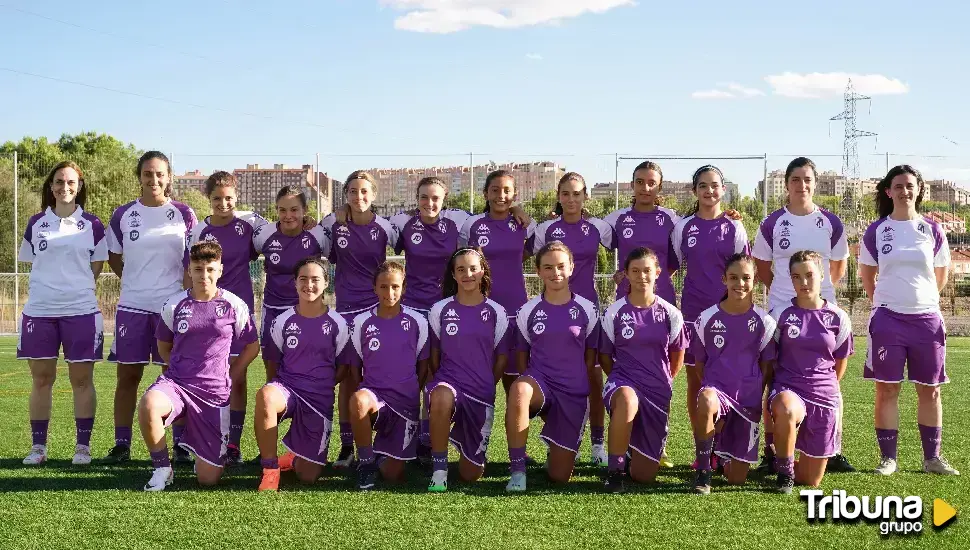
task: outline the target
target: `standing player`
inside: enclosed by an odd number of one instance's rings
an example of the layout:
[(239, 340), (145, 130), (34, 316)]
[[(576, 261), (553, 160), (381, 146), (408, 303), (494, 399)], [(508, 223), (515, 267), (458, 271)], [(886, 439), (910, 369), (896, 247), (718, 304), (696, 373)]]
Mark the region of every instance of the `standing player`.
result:
[(65, 160), (54, 167), (43, 182), (41, 190), (41, 213), (32, 216), (28, 222), (17, 260), (32, 264), (29, 279), (28, 297), (24, 306), (17, 349), (17, 359), (27, 359), (32, 378), (29, 411), (33, 443), (30, 454), (22, 461), (26, 465), (38, 465), (46, 462), (48, 429), (52, 405), (52, 392), (59, 350), (62, 346), (73, 392), (76, 433), (76, 444), (73, 465), (85, 465), (91, 463), (90, 442), (96, 407), (96, 395), (92, 380), (94, 363), (103, 359), (103, 326), (95, 291), (95, 284), (108, 254), (104, 225), (96, 216), (84, 211), (87, 187), (80, 166)]
[[(828, 275), (822, 279), (821, 296), (833, 304), (837, 303), (835, 288), (846, 272), (849, 253), (846, 236), (842, 222), (836, 215), (817, 206), (813, 201), (817, 177), (816, 165), (809, 158), (800, 157), (790, 161), (785, 173), (787, 205), (769, 215), (761, 224), (756, 236), (753, 253), (757, 266), (759, 279), (769, 288), (768, 311), (788, 306), (796, 295), (788, 269), (789, 258), (797, 251), (810, 250), (818, 252), (822, 257), (823, 271)], [(763, 411), (766, 436), (760, 471), (773, 474), (774, 452), (771, 418), (766, 399)], [(850, 472), (855, 470), (843, 455), (839, 454), (829, 459), (827, 467), (833, 471)]]
[(608, 475), (605, 486), (608, 492), (624, 492), (626, 452), (632, 449), (630, 476), (636, 482), (652, 482), (655, 478), (666, 440), (673, 379), (683, 364), (684, 350), (687, 344), (682, 315), (673, 305), (655, 295), (654, 284), (660, 270), (655, 253), (647, 248), (636, 248), (625, 260), (624, 273), (631, 286), (627, 296), (613, 303), (603, 314), (599, 353), (600, 362), (608, 378), (603, 397), (610, 411)]
[[(685, 333), (689, 341), (694, 330), (694, 324), (701, 312), (718, 303), (726, 290), (722, 278), (727, 260), (733, 255), (749, 252), (748, 236), (741, 222), (724, 215), (721, 202), (725, 191), (723, 173), (714, 165), (705, 165), (696, 170), (692, 177), (692, 189), (697, 199), (692, 213), (676, 223), (672, 236), (673, 248), (679, 265), (686, 268), (681, 299), (681, 310), (688, 327)], [(687, 404), (689, 416), (693, 421), (701, 380), (694, 367), (694, 358), (690, 352), (689, 343), (683, 361), (687, 368)]]
[(882, 459), (875, 472), (885, 475), (892, 475), (897, 469), (897, 444), (899, 420), (898, 398), (906, 369), (908, 380), (914, 383), (918, 400), (917, 417), (924, 458), (922, 471), (955, 476), (959, 473), (941, 456), (942, 424), (941, 386), (949, 381), (945, 369), (946, 347), (946, 331), (939, 305), (940, 292), (947, 283), (950, 255), (947, 237), (937, 223), (919, 214), (926, 185), (918, 171), (906, 164), (892, 168), (877, 186), (875, 198), (880, 218), (865, 231), (859, 262), (863, 286), (874, 307), (868, 324), (869, 340), (864, 378), (876, 381), (875, 428)]
[[(386, 481), (403, 482), (405, 462), (416, 458), (420, 401), (419, 388), (427, 374), (429, 354), (428, 325), (423, 315), (400, 304), (405, 285), (405, 270), (399, 263), (385, 261), (378, 269), (374, 284), (379, 303), (375, 308), (358, 315), (353, 322), (352, 342), (356, 353), (350, 357), (360, 389), (352, 396), (350, 403), (351, 422), (358, 455), (358, 490), (369, 490), (375, 486), (378, 470)], [(382, 455), (381, 464), (375, 464), (375, 454)]]
[(535, 257), (538, 274), (544, 286), (543, 292), (522, 307), (517, 318), (517, 348), (516, 359), (523, 374), (513, 384), (509, 393), (506, 417), (506, 428), (509, 450), (511, 478), (505, 490), (512, 492), (526, 491), (526, 448), (530, 417), (541, 416), (545, 422), (540, 436), (549, 446), (547, 473), (552, 482), (565, 483), (570, 479), (588, 415), (589, 372), (595, 368), (598, 318), (593, 303), (570, 290), (569, 280), (574, 266), (571, 251), (559, 241), (552, 241), (538, 251)]
[[(535, 233), (536, 223), (530, 219), (525, 224), (519, 221), (512, 211), (515, 194), (515, 181), (510, 171), (496, 170), (487, 175), (483, 192), (486, 204), (484, 213), (469, 217), (461, 227), (460, 246), (477, 246), (482, 250), (495, 276), (491, 299), (503, 307), (511, 316), (510, 323), (515, 323), (516, 312), (527, 302), (523, 263), (530, 254), (526, 241)], [(516, 363), (511, 360), (503, 377), (503, 384), (507, 392), (519, 374)]]
[(711, 460), (715, 431), (719, 432), (717, 455), (726, 462), (724, 470), (728, 483), (741, 485), (746, 479), (750, 465), (757, 463), (760, 415), (763, 393), (776, 352), (774, 341), (775, 321), (762, 309), (754, 305), (752, 291), (755, 279), (755, 266), (751, 256), (736, 254), (727, 261), (723, 281), (728, 291), (720, 302), (704, 311), (697, 320), (695, 338), (691, 343), (696, 368), (702, 380), (694, 421), (697, 468), (694, 491), (701, 494), (710, 494), (712, 471)]
[[(336, 309), (345, 319), (353, 332), (353, 320), (359, 314), (374, 307), (379, 302), (374, 290), (374, 281), (379, 268), (386, 260), (386, 249), (397, 245), (399, 233), (389, 221), (373, 212), (371, 208), (377, 189), (377, 180), (367, 171), (354, 171), (345, 179), (344, 194), (351, 214), (342, 224), (335, 214), (327, 215), (320, 224), (331, 241), (329, 260), (335, 265), (334, 288)], [(333, 467), (346, 468), (351, 466), (354, 455), (354, 434), (351, 427), (350, 401), (353, 393), (357, 391), (355, 378), (348, 376), (341, 381), (338, 399), (338, 407), (341, 449)]]
[[(233, 174), (223, 171), (216, 171), (205, 181), (204, 189), (213, 213), (199, 222), (191, 231), (188, 242), (188, 248), (199, 242), (217, 242), (223, 250), (223, 270), (219, 286), (242, 299), (249, 309), (251, 316), (255, 312), (254, 293), (250, 271), (250, 262), (258, 258), (258, 253), (254, 247), (253, 236), (256, 229), (269, 223), (256, 213), (236, 211), (238, 184), (237, 178)], [(229, 375), (232, 381), (230, 393), (230, 434), (227, 458), (230, 464), (241, 462), (240, 443), (247, 405), (247, 377), (248, 363), (236, 361)], [(173, 430), (175, 462), (184, 462), (188, 457), (187, 453), (179, 444), (184, 426), (175, 423)], [(229, 357), (236, 358), (241, 350), (242, 341), (235, 341)], [(186, 287), (191, 287), (188, 257), (186, 259)]]
[[(840, 381), (845, 372), (848, 357), (853, 351), (852, 327), (848, 314), (821, 296), (821, 282), (824, 277), (821, 255), (813, 251), (798, 251), (789, 259), (789, 270), (796, 295), (791, 304), (770, 312), (777, 325), (775, 336), (777, 355), (769, 401), (776, 432), (776, 451), (777, 490), (789, 494), (796, 483), (817, 487), (821, 482), (828, 459), (838, 453), (841, 446), (841, 434), (838, 412), (841, 400)], [(794, 465), (794, 450), (800, 451), (800, 461)]]
[(139, 421), (143, 437), (150, 452), (154, 473), (145, 487), (145, 491), (160, 491), (173, 482), (174, 476), (166, 446), (164, 429), (178, 419), (185, 419), (185, 428), (180, 445), (196, 455), (195, 467), (199, 484), (214, 486), (222, 475), (228, 439), (228, 413), (230, 386), (230, 350), (233, 340), (246, 342), (235, 361), (252, 361), (258, 353), (257, 339), (248, 308), (242, 300), (230, 292), (218, 288), (217, 283), (222, 272), (222, 249), (217, 243), (203, 242), (193, 246), (190, 253), (190, 273), (192, 289), (174, 294), (163, 305), (157, 331), (158, 348), (167, 365), (163, 373), (142, 397), (139, 409)]
[[(557, 217), (539, 224), (528, 248), (533, 253), (543, 247), (545, 243), (558, 240), (564, 243), (572, 252), (575, 263), (574, 271), (570, 279), (570, 287), (576, 293), (594, 304), (595, 311), (599, 312), (599, 298), (596, 289), (595, 275), (600, 245), (612, 249), (612, 228), (604, 221), (594, 217), (584, 217), (584, 208), (588, 193), (585, 181), (579, 173), (569, 172), (560, 179), (557, 190), (558, 200), (555, 212)], [(604, 439), (605, 411), (602, 392), (603, 377), (600, 369), (591, 370), (589, 399), (590, 409), (591, 445), (592, 465), (603, 466), (607, 461)]]
[(487, 298), (491, 288), (491, 273), (487, 262), (479, 250), (465, 247), (458, 250), (451, 256), (443, 283), (445, 298), (432, 306), (429, 317), (431, 333), (431, 353), (430, 362), (433, 378), (429, 384), (433, 472), (429, 492), (446, 492), (448, 478), (447, 445), (450, 438), (460, 452), (459, 474), (462, 481), (477, 481), (483, 474), (494, 414), (495, 387), (505, 370), (508, 357), (506, 334), (509, 328), (506, 312), (501, 306)]
[(121, 281), (121, 290), (115, 321), (115, 337), (107, 360), (117, 362), (117, 384), (114, 397), (115, 444), (105, 459), (106, 463), (121, 463), (130, 460), (131, 428), (138, 397), (138, 387), (148, 362), (165, 365), (157, 350), (155, 335), (163, 302), (183, 287), (184, 261), (188, 236), (196, 223), (196, 215), (189, 206), (170, 199), (172, 170), (168, 159), (162, 152), (150, 151), (140, 157), (136, 170), (141, 186), (141, 198), (116, 208), (109, 223), (108, 239), (109, 253), (108, 264)]
[[(348, 370), (341, 355), (350, 338), (347, 324), (341, 316), (326, 306), (322, 298), (328, 285), (328, 266), (326, 260), (310, 256), (297, 263), (294, 274), (299, 301), (298, 305), (285, 311), (276, 318), (271, 329), (271, 337), (281, 353), (281, 362), (275, 379), (262, 387), (256, 395), (255, 430), (263, 471), (259, 491), (276, 491), (279, 487), (281, 462), (288, 469), (294, 469), (298, 478), (305, 483), (312, 483), (319, 477), (326, 462), (332, 423), (335, 384)], [(278, 423), (287, 418), (291, 420), (289, 429), (282, 442), (289, 452), (282, 460), (277, 457)]]

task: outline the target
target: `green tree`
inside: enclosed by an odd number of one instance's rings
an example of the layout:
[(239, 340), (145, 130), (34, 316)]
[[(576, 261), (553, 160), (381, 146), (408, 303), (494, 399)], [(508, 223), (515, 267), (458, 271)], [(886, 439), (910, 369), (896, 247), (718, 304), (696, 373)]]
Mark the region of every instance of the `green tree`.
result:
[(208, 198), (199, 191), (195, 189), (188, 189), (179, 194), (176, 199), (192, 208), (195, 212), (197, 217), (201, 219), (207, 216), (211, 213), (211, 207)]

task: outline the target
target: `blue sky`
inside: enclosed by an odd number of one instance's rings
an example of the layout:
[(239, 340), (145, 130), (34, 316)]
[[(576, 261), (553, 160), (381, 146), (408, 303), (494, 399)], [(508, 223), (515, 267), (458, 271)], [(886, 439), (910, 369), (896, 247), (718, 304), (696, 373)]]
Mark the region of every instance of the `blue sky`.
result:
[[(884, 152), (918, 154), (889, 160), (916, 164), (928, 175), (970, 183), (970, 76), (963, 70), (970, 48), (964, 24), (970, 9), (958, 2), (868, 2), (799, 4), (701, 1), (689, 3), (615, 0), (304, 0), (268, 3), (252, 0), (82, 3), (57, 0), (0, 0), (0, 51), (0, 140), (88, 131), (106, 132), (145, 149), (155, 148), (174, 153), (176, 170), (234, 168), (250, 162), (302, 164), (321, 152), (321, 169), (340, 179), (353, 168), (467, 163), (470, 150), (478, 161), (556, 160), (596, 181), (613, 181), (614, 155), (733, 155), (770, 153), (769, 168), (782, 168), (793, 155), (812, 155), (825, 167), (840, 169), (843, 126), (827, 120), (842, 111), (841, 73), (869, 76), (859, 81), (874, 101), (860, 105), (859, 127), (880, 135), (860, 142), (863, 176), (875, 176), (885, 169)], [(750, 192), (761, 173), (761, 161), (720, 161), (728, 176)], [(10, 69), (174, 101), (153, 100), (19, 74)], [(669, 177), (686, 179), (701, 160), (663, 162)], [(619, 179), (627, 179), (635, 161), (622, 161)]]

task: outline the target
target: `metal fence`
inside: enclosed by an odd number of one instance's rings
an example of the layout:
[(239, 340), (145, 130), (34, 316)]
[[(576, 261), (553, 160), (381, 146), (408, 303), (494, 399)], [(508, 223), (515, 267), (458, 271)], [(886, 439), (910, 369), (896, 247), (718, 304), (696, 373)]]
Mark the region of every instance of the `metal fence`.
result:
[[(555, 179), (565, 171), (581, 172), (597, 201), (608, 210), (629, 204), (632, 170), (642, 159), (656, 160), (663, 168), (665, 182), (688, 181), (696, 168), (707, 163), (719, 165), (728, 180), (738, 185), (738, 194), (729, 199), (727, 206), (741, 211), (750, 239), (754, 240), (756, 228), (766, 213), (779, 208), (784, 199), (768, 193), (756, 193), (756, 189), (771, 171), (784, 169), (795, 156), (807, 156), (817, 163), (820, 171), (841, 171), (842, 155), (815, 155), (775, 154), (745, 155), (675, 155), (650, 152), (646, 154), (506, 154), (472, 153), (413, 155), (200, 155), (175, 153), (170, 155), (176, 175), (192, 170), (207, 174), (217, 170), (243, 169), (255, 163), (267, 168), (282, 163), (292, 166), (312, 165), (314, 174), (323, 174), (340, 181), (354, 169), (375, 170), (383, 183), (376, 202), (382, 213), (394, 212), (414, 205), (414, 183), (424, 175), (449, 175), (452, 199), (464, 194), (462, 207), (481, 212), (481, 191), (487, 171), (500, 167), (515, 167), (517, 190), (528, 200), (543, 190), (554, 189)], [(39, 154), (0, 155), (0, 334), (17, 333), (17, 319), (27, 295), (29, 265), (14, 262), (28, 218), (39, 211), (41, 183), (53, 165), (64, 158)], [(107, 223), (114, 208), (139, 196), (139, 188), (132, 160), (94, 154), (74, 158), (83, 168), (88, 191), (88, 209)], [(852, 250), (848, 272), (838, 287), (839, 304), (852, 314), (856, 326), (865, 326), (870, 306), (861, 287), (856, 260), (859, 236), (871, 220), (871, 197), (817, 196), (818, 202), (838, 215), (844, 221)], [(926, 180), (947, 180), (970, 184), (970, 156), (924, 155), (881, 153), (860, 156), (860, 177), (877, 179), (895, 164), (911, 164), (920, 170)], [(944, 290), (941, 303), (950, 334), (970, 334), (970, 251), (966, 231), (949, 234), (954, 258), (950, 282)], [(120, 285), (115, 275), (106, 272), (99, 280), (97, 291), (107, 330), (112, 330)], [(612, 301), (614, 287), (611, 277), (616, 259), (606, 254), (599, 263), (597, 287), (603, 304)], [(970, 207), (951, 200), (932, 204), (965, 224)], [(681, 193), (665, 197), (667, 203), (683, 214), (693, 206), (693, 197)], [(548, 194), (528, 203), (534, 215), (541, 215), (552, 207)], [(200, 217), (209, 214), (208, 203), (194, 194), (189, 201)], [(540, 291), (540, 284), (527, 264), (527, 287), (531, 297)], [(252, 274), (257, 288), (262, 288), (261, 264), (253, 262)], [(320, 203), (340, 197), (337, 180), (328, 197), (322, 196)], [(313, 205), (321, 214), (329, 211), (330, 203)], [(681, 287), (683, 271), (675, 275), (675, 286)], [(267, 190), (275, 196), (275, 187)]]

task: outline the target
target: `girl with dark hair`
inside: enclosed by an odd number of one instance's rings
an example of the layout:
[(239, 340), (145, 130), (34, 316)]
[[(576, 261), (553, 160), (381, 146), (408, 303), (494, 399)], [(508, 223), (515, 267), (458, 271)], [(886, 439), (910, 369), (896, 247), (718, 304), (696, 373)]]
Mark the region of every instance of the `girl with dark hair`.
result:
[(85, 465), (91, 462), (90, 441), (96, 406), (96, 394), (92, 379), (94, 363), (103, 359), (103, 323), (95, 293), (96, 281), (108, 256), (108, 245), (102, 220), (83, 210), (87, 185), (80, 167), (71, 161), (58, 163), (49, 173), (42, 186), (42, 212), (31, 217), (27, 225), (16, 261), (32, 264), (29, 279), (28, 297), (21, 316), (16, 358), (28, 360), (32, 381), (29, 402), (29, 416), (32, 435), (31, 453), (22, 461), (26, 465), (38, 465), (46, 462), (48, 431), (58, 355), (62, 347), (73, 392), (76, 433), (76, 444), (72, 464)]
[[(294, 270), (295, 286), (300, 302), (277, 316), (270, 330), (271, 337), (281, 353), (281, 361), (275, 378), (257, 392), (254, 418), (256, 439), (260, 449), (262, 476), (259, 491), (275, 491), (279, 489), (280, 471), (293, 469), (301, 482), (312, 483), (319, 477), (326, 462), (332, 423), (336, 383), (348, 372), (342, 355), (350, 337), (348, 325), (343, 318), (324, 303), (323, 297), (328, 284), (329, 262), (318, 257), (308, 257), (298, 262)], [(277, 457), (278, 423), (290, 418), (290, 428), (281, 442), (288, 452), (282, 457)]]
[(138, 388), (147, 363), (165, 364), (158, 351), (155, 333), (160, 319), (159, 315), (165, 300), (184, 287), (184, 259), (188, 252), (186, 242), (197, 221), (195, 213), (189, 206), (170, 199), (172, 170), (168, 158), (161, 152), (149, 151), (139, 159), (136, 172), (141, 185), (141, 197), (115, 209), (109, 224), (108, 239), (109, 254), (108, 263), (112, 270), (121, 280), (121, 290), (115, 321), (115, 335), (108, 361), (117, 362), (117, 382), (114, 399), (115, 444), (104, 461), (115, 465), (130, 459), (131, 427), (138, 397)]
[[(710, 494), (712, 471), (711, 455), (713, 450), (725, 463), (724, 472), (729, 484), (744, 484), (750, 465), (757, 463), (762, 397), (776, 353), (774, 335), (776, 323), (764, 310), (754, 304), (752, 291), (756, 277), (754, 259), (744, 254), (735, 254), (726, 261), (723, 282), (727, 290), (720, 302), (702, 312), (696, 323), (696, 336), (691, 343), (696, 369), (702, 381), (697, 400), (697, 409), (693, 418), (697, 471), (694, 486), (695, 493)], [(719, 432), (717, 450), (713, 449), (715, 431)]]
[(545, 422), (540, 436), (548, 445), (547, 474), (554, 483), (565, 483), (570, 479), (583, 435), (588, 409), (589, 379), (596, 362), (598, 316), (593, 303), (570, 290), (569, 282), (574, 263), (570, 250), (560, 241), (552, 241), (538, 251), (535, 256), (538, 275), (543, 284), (543, 292), (522, 307), (517, 318), (517, 343), (516, 360), (522, 373), (512, 385), (507, 401), (506, 430), (509, 450), (511, 478), (505, 490), (512, 492), (526, 491), (526, 445), (528, 438), (530, 417), (541, 416)]
[[(602, 317), (602, 331), (599, 342), (599, 361), (608, 376), (604, 391), (604, 399), (610, 412), (608, 474), (605, 485), (607, 492), (624, 492), (627, 466), (633, 481), (650, 483), (655, 479), (666, 441), (673, 380), (682, 365), (687, 340), (684, 334), (684, 318), (676, 307), (655, 294), (655, 281), (660, 271), (655, 252), (645, 248), (636, 248), (624, 261), (624, 272), (631, 287), (628, 295), (609, 306)], [(630, 465), (625, 464), (628, 448), (631, 452)]]
[(941, 386), (949, 381), (945, 368), (946, 352), (946, 331), (939, 304), (941, 291), (947, 284), (950, 256), (946, 234), (936, 222), (919, 214), (926, 184), (917, 170), (907, 164), (892, 168), (877, 186), (875, 198), (881, 218), (869, 226), (864, 235), (859, 261), (863, 286), (874, 307), (868, 324), (869, 342), (864, 377), (876, 382), (875, 405), (875, 425), (881, 460), (875, 472), (891, 476), (897, 469), (897, 443), (899, 424), (898, 398), (906, 370), (908, 380), (914, 383), (918, 400), (917, 418), (924, 458), (922, 465), (924, 472), (958, 476), (958, 472), (941, 455), (942, 425)]
[(449, 437), (460, 453), (459, 476), (464, 481), (476, 481), (483, 475), (489, 438), (494, 416), (495, 387), (505, 370), (508, 357), (506, 334), (510, 328), (505, 309), (488, 298), (491, 284), (491, 272), (483, 254), (476, 248), (464, 247), (452, 254), (444, 278), (444, 298), (433, 305), (429, 314), (431, 345), (430, 369), (432, 374), (431, 381), (427, 386), (430, 406), (430, 429), (433, 472), (428, 491), (443, 492), (447, 490), (448, 475), (447, 448)]
[[(516, 192), (514, 179), (510, 171), (496, 170), (487, 175), (483, 192), (486, 201), (485, 212), (468, 218), (461, 228), (459, 246), (476, 246), (480, 248), (490, 265), (494, 278), (490, 298), (506, 309), (513, 324), (517, 312), (527, 301), (523, 263), (530, 254), (526, 241), (535, 233), (536, 225), (531, 219), (524, 224), (518, 220), (512, 211)], [(513, 381), (519, 374), (515, 362), (510, 361), (502, 381), (507, 393)]]

